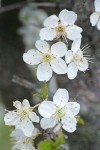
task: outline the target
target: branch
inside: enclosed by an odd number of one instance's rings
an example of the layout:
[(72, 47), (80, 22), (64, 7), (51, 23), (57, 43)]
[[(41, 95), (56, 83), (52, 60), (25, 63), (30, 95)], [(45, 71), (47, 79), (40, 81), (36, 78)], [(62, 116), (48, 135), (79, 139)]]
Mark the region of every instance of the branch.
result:
[(25, 2), (21, 2), (13, 4), (3, 7), (0, 8), (0, 14), (7, 12), (11, 10), (18, 9), (16, 8), (20, 8), (24, 5), (28, 3)]
[(26, 80), (15, 75), (14, 75), (12, 79), (12, 83), (13, 82), (20, 85), (21, 86), (22, 86), (32, 91), (38, 92), (37, 91), (35, 85), (29, 81)]
[(65, 7), (63, 4), (55, 3), (41, 2), (43, 3), (39, 2), (33, 2), (33, 0), (28, 0), (24, 2), (21, 2), (13, 4), (0, 8), (0, 14), (10, 11), (16, 9), (20, 8), (24, 5), (31, 3), (33, 3), (31, 4), (35, 7), (55, 7), (53, 8), (58, 7)]

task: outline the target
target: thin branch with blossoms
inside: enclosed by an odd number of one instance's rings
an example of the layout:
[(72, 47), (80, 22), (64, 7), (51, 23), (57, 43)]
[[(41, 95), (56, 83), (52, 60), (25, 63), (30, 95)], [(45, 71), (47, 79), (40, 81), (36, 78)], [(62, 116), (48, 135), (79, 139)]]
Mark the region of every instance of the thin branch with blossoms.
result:
[[(44, 23), (44, 27), (40, 31), (40, 40), (37, 40), (35, 44), (36, 49), (31, 49), (27, 52), (23, 54), (23, 61), (29, 65), (37, 67), (36, 75), (38, 80), (44, 83), (42, 87), (41, 92), (33, 95), (40, 97), (42, 101), (34, 106), (30, 106), (29, 100), (25, 99), (21, 102), (17, 100), (12, 104), (16, 110), (8, 111), (4, 118), (5, 124), (10, 126), (14, 126), (14, 130), (11, 135), (11, 137), (15, 138), (17, 142), (15, 144), (14, 148), (21, 150), (36, 150), (37, 147), (41, 150), (47, 149), (46, 145), (48, 142), (52, 149), (49, 150), (58, 150), (64, 142), (64, 135), (63, 130), (68, 131), (66, 132), (73, 133), (77, 128), (77, 124), (83, 120), (78, 115), (80, 108), (80, 104), (76, 102), (69, 102), (69, 94), (67, 89), (61, 88), (58, 89), (51, 100), (49, 99), (48, 94), (48, 88), (47, 83), (52, 77), (54, 71), (58, 75), (66, 74), (66, 79), (67, 77), (71, 80), (77, 77), (79, 71), (83, 72), (89, 69), (89, 60), (88, 55), (84, 55), (84, 51), (88, 48), (86, 46), (81, 49), (82, 33), (83, 29), (75, 24), (75, 22), (77, 19), (77, 13), (65, 9), (60, 12), (58, 16), (52, 15), (46, 19), (45, 19)], [(28, 81), (20, 78), (18, 76), (14, 76), (12, 81), (33, 91), (37, 91), (35, 85)], [(54, 3), (45, 3), (45, 5), (42, 3), (32, 3), (36, 6), (51, 7), (55, 7), (58, 5)], [(36, 148), (35, 148), (34, 144), (35, 140), (41, 131), (42, 132), (43, 140), (39, 142)], [(99, 0), (95, 0), (95, 4), (100, 4)], [(69, 51), (68, 43), (70, 40), (71, 46)], [(47, 136), (46, 140), (44, 139), (44, 135), (49, 135), (51, 136)], [(37, 123), (38, 130), (33, 122)], [(54, 42), (52, 45), (52, 41)]]

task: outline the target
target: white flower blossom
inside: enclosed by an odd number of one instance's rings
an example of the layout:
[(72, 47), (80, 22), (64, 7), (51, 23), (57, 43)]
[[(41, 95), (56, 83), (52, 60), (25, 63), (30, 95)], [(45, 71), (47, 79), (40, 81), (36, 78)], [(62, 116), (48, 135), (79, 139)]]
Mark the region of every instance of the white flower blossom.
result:
[(69, 132), (73, 132), (77, 129), (76, 128), (77, 121), (75, 117), (79, 112), (80, 108), (80, 105), (76, 102), (68, 102), (69, 96), (68, 91), (65, 89), (58, 89), (53, 98), (53, 101), (43, 101), (40, 105), (38, 109), (39, 112), (42, 117), (45, 117), (43, 118), (42, 118), (40, 123), (42, 128), (45, 129), (52, 128), (59, 123), (61, 123), (62, 128), (67, 131)]
[(67, 73), (69, 79), (73, 79), (77, 76), (78, 70), (80, 71), (84, 71), (83, 72), (87, 70), (88, 68), (88, 59), (90, 58), (86, 58), (89, 56), (88, 55), (84, 55), (82, 49), (80, 49), (81, 40), (79, 39), (77, 40), (75, 40), (72, 44), (71, 50), (68, 50), (65, 57), (66, 63), (68, 64)]
[(67, 71), (67, 66), (65, 62), (61, 57), (65, 56), (66, 52), (67, 52), (67, 48), (65, 44), (62, 42), (58, 42), (52, 45), (50, 49), (50, 47), (48, 43), (46, 41), (38, 40), (35, 45), (38, 50), (36, 50), (32, 49), (28, 51), (29, 52), (23, 54), (23, 59), (27, 64), (34, 65), (38, 65), (37, 72), (37, 76), (38, 80), (42, 81), (46, 80), (47, 81), (52, 77), (53, 71), (58, 74), (65, 74)]
[(61, 11), (58, 18), (56, 15), (52, 15), (49, 17), (44, 21), (44, 25), (45, 27), (40, 30), (40, 36), (41, 40), (46, 40), (51, 41), (55, 39), (57, 39), (61, 37), (65, 37), (65, 39), (68, 38), (68, 39), (73, 41), (74, 40), (78, 38), (81, 38), (82, 37), (81, 32), (82, 32), (82, 28), (79, 27), (75, 25), (74, 24), (77, 19), (77, 13), (76, 15), (73, 11), (69, 11), (65, 9)]
[(13, 150), (35, 150), (34, 143), (34, 139), (38, 136), (39, 130), (36, 128), (34, 128), (34, 131), (33, 131), (31, 136), (30, 137), (26, 137), (22, 130), (17, 129), (12, 132), (10, 136), (12, 137), (15, 142), (14, 141), (14, 145), (12, 149)]
[(93, 26), (97, 26), (97, 29), (100, 30), (100, 0), (95, 0), (94, 3), (95, 8), (95, 12), (93, 12), (90, 16), (90, 21), (92, 25)]
[(34, 129), (34, 126), (32, 122), (37, 122), (37, 123), (39, 122), (39, 118), (34, 111), (33, 113), (32, 111), (32, 107), (30, 107), (29, 101), (25, 99), (24, 99), (22, 103), (22, 105), (20, 101), (15, 101), (13, 105), (16, 109), (17, 110), (10, 111), (9, 110), (7, 114), (5, 114), (4, 120), (6, 125), (10, 125), (15, 126), (16, 129), (21, 129), (24, 133), (26, 136), (31, 136)]

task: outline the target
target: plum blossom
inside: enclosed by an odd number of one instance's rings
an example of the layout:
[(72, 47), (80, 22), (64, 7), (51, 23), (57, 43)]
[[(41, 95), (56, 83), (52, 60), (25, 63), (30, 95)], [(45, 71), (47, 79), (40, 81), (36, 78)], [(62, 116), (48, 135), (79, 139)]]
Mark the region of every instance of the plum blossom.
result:
[(42, 117), (45, 117), (41, 119), (40, 123), (42, 128), (45, 129), (51, 128), (55, 127), (58, 123), (60, 123), (63, 129), (69, 132), (73, 132), (77, 129), (76, 128), (77, 121), (75, 117), (79, 112), (80, 108), (80, 105), (76, 102), (68, 102), (69, 96), (68, 91), (65, 89), (58, 89), (53, 98), (53, 101), (43, 101), (40, 105), (38, 109), (39, 112)]
[(51, 41), (55, 39), (57, 39), (61, 37), (65, 37), (66, 41), (68, 37), (69, 40), (73, 40), (72, 41), (78, 38), (81, 38), (82, 37), (81, 32), (82, 32), (82, 28), (81, 28), (76, 25), (74, 25), (74, 24), (77, 19), (77, 14), (72, 11), (69, 11), (65, 9), (61, 11), (58, 18), (56, 15), (52, 15), (49, 17), (44, 21), (44, 25), (45, 27), (40, 30), (40, 36), (41, 40), (46, 40)]
[(31, 136), (30, 137), (26, 137), (22, 130), (17, 129), (13, 131), (12, 132), (10, 136), (17, 142), (14, 142), (14, 145), (12, 149), (13, 150), (35, 150), (34, 143), (34, 139), (38, 136), (39, 130), (36, 128), (34, 128), (34, 131), (33, 131)]
[(27, 64), (34, 65), (38, 65), (37, 70), (37, 76), (38, 80), (43, 81), (47, 81), (52, 77), (53, 71), (58, 74), (65, 74), (67, 71), (67, 67), (66, 63), (61, 57), (65, 56), (66, 52), (67, 52), (67, 48), (65, 44), (62, 42), (58, 42), (54, 44), (50, 47), (48, 43), (46, 41), (38, 40), (35, 45), (38, 50), (32, 49), (28, 51), (29, 52), (23, 54), (23, 59)]
[(79, 71), (83, 71), (83, 72), (87, 70), (88, 68), (88, 55), (84, 55), (82, 50), (84, 49), (85, 50), (84, 48), (87, 48), (85, 47), (82, 49), (80, 49), (81, 41), (79, 38), (78, 40), (76, 40), (72, 43), (71, 50), (68, 50), (65, 57), (66, 63), (68, 64), (67, 73), (69, 79), (74, 79), (77, 75), (79, 69)]
[(6, 125), (10, 125), (15, 126), (16, 129), (19, 129), (23, 131), (26, 136), (31, 136), (33, 131), (34, 131), (34, 127), (33, 122), (37, 122), (37, 123), (39, 122), (39, 118), (34, 111), (33, 113), (32, 110), (34, 108), (30, 107), (29, 101), (25, 99), (24, 99), (22, 103), (22, 105), (20, 101), (15, 101), (13, 104), (13, 105), (16, 109), (17, 110), (10, 111), (9, 110), (7, 114), (5, 114), (4, 120)]
[(95, 10), (90, 16), (90, 21), (92, 26), (97, 26), (97, 29), (100, 30), (100, 0), (95, 0), (94, 2)]

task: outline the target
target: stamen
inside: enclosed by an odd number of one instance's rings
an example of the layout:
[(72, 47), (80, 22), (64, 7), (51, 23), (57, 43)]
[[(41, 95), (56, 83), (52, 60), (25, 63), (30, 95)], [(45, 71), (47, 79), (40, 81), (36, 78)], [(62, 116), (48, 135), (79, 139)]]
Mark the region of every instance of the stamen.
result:
[(89, 44), (88, 44), (84, 46), (81, 50), (82, 50), (89, 46)]

